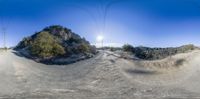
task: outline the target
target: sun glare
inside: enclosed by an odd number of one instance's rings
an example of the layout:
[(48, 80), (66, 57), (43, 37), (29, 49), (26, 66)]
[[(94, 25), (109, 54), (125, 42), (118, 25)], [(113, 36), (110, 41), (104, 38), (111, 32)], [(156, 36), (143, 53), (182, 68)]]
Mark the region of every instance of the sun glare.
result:
[(101, 41), (105, 38), (101, 35), (97, 36), (97, 41)]

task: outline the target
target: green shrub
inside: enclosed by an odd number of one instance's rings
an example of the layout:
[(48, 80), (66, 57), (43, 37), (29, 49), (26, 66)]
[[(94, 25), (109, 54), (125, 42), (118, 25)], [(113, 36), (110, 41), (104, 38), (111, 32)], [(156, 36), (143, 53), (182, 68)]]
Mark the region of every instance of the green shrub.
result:
[(80, 44), (77, 48), (79, 53), (86, 53), (90, 51), (90, 49), (88, 45), (83, 43), (84, 44)]
[(35, 55), (36, 56), (42, 57), (43, 58), (55, 56), (59, 55), (63, 55), (65, 52), (63, 47), (56, 42), (52, 36), (53, 35), (51, 35), (47, 32), (40, 32), (34, 40), (32, 44), (31, 45), (30, 50), (31, 54)]
[(128, 52), (133, 52), (134, 51), (134, 47), (132, 45), (126, 44), (122, 46), (123, 51)]
[(53, 52), (54, 56), (61, 55), (65, 54), (66, 53), (63, 47), (60, 45), (56, 43), (54, 43), (53, 48)]

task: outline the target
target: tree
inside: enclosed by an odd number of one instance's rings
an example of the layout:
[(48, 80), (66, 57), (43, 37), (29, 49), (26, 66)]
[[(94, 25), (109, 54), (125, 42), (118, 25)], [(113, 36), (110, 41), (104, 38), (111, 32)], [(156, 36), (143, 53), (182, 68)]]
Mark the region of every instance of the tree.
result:
[(64, 48), (55, 41), (52, 35), (51, 35), (47, 32), (40, 32), (36, 37), (31, 45), (30, 50), (31, 54), (35, 55), (36, 56), (42, 57), (43, 58), (55, 56), (59, 55), (63, 55), (65, 53)]
[(134, 47), (132, 45), (126, 44), (122, 46), (123, 51), (129, 52), (133, 52), (134, 51)]

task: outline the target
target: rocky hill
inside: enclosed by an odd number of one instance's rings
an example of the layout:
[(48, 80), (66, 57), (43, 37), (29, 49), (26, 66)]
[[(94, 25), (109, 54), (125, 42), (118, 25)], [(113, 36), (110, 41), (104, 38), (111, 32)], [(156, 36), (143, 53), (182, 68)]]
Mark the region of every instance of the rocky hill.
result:
[(123, 51), (128, 52), (133, 56), (134, 56), (140, 59), (147, 60), (156, 60), (166, 58), (166, 57), (181, 53), (185, 53), (196, 49), (200, 49), (199, 48), (191, 44), (185, 45), (179, 47), (175, 47), (161, 48), (153, 48), (140, 46), (138, 47), (134, 47), (131, 45), (127, 44), (123, 46), (122, 49)]
[(29, 37), (24, 38), (14, 49), (21, 54), (27, 57), (35, 60), (39, 62), (50, 64), (64, 64), (73, 62), (91, 57), (96, 53), (96, 49), (95, 47), (90, 45), (90, 43), (84, 38), (82, 38), (78, 35), (74, 33), (69, 29), (58, 25), (53, 25), (55, 26), (50, 26), (45, 28), (41, 31), (36, 33), (33, 35)]

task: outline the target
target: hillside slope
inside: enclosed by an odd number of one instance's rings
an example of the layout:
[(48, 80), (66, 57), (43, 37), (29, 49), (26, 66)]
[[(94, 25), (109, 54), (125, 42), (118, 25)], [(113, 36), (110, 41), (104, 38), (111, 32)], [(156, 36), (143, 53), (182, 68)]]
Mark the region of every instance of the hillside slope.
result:
[(58, 25), (53, 25), (55, 26), (50, 26), (45, 28), (41, 31), (36, 33), (33, 35), (29, 37), (24, 38), (15, 48), (15, 50), (16, 50), (25, 56), (38, 61), (39, 62), (50, 63), (54, 64), (71, 63), (69, 62), (80, 60), (91, 57), (96, 53), (96, 49), (93, 45), (92, 47), (89, 42), (83, 38), (82, 38), (78, 35), (72, 32), (71, 30)]

